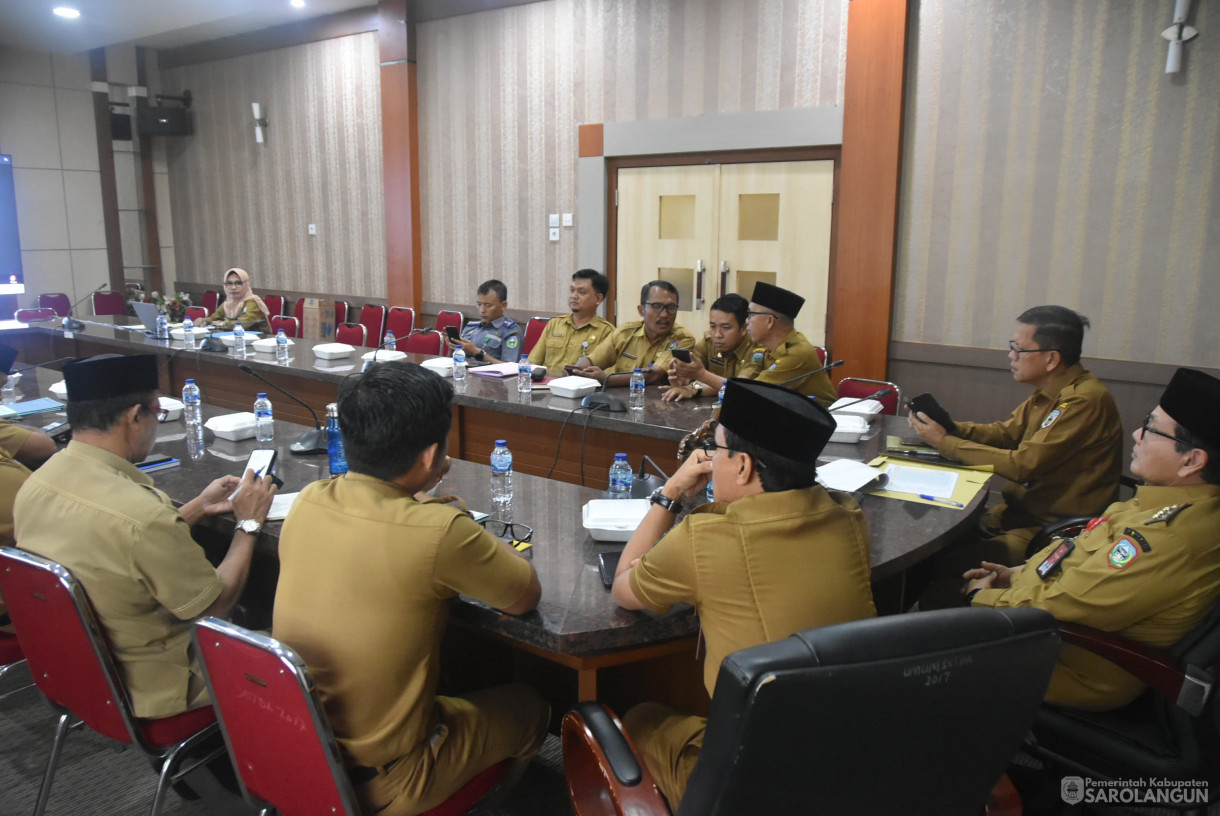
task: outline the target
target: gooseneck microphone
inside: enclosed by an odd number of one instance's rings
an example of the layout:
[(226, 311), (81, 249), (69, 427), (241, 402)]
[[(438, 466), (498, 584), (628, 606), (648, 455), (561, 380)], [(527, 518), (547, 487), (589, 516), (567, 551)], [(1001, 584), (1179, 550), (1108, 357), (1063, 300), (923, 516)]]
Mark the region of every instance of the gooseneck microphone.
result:
[(299, 455), (323, 453), (327, 453), (327, 444), (326, 433), (314, 409), (305, 402), (269, 379), (256, 372), (248, 364), (242, 363), (237, 366), (241, 371), (252, 376), (305, 407), (312, 417), (315, 428), (304, 433), (295, 441), (289, 445), (290, 452)]
[(610, 412), (626, 412), (626, 405), (618, 396), (607, 393), (606, 388), (612, 375), (607, 373), (599, 389), (595, 392), (584, 397), (581, 403), (581, 407), (592, 408), (603, 406)]
[(785, 386), (805, 379), (812, 376), (838, 367), (844, 364), (845, 360), (841, 359), (828, 364), (822, 367), (802, 374), (785, 381), (778, 383), (779, 386)]
[(879, 399), (893, 393), (893, 388), (889, 387), (885, 387), (873, 393), (868, 395), (829, 409), (832, 413), (868, 400)]
[(27, 365), (19, 368), (13, 369), (9, 374), (19, 374), (23, 372), (52, 365), (58, 363), (78, 359), (77, 355), (72, 355), (54, 359), (43, 363)]

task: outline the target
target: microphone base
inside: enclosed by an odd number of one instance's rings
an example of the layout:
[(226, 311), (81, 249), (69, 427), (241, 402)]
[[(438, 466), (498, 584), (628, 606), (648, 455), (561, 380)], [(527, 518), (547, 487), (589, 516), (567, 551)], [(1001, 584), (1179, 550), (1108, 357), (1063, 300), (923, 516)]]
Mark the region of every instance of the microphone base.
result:
[(597, 406), (604, 406), (611, 412), (626, 412), (627, 408), (622, 399), (614, 395), (606, 393), (602, 390), (588, 395), (583, 398), (581, 404), (583, 407), (590, 408)]
[(306, 455), (327, 453), (328, 449), (325, 429), (314, 429), (306, 432), (289, 445), (289, 451), (295, 455)]

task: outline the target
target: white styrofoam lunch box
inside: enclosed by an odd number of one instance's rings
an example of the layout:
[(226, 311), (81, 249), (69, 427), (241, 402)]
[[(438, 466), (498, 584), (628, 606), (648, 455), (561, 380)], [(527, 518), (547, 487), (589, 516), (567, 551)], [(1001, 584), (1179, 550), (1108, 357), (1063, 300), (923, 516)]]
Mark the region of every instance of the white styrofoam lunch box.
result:
[(375, 349), (362, 355), (361, 359), (367, 361), (386, 362), (401, 360), (407, 356), (405, 352), (388, 349)]
[(67, 400), (67, 390), (66, 383), (62, 380), (50, 385), (48, 390), (56, 398), (60, 400)]
[[(218, 336), (222, 343), (228, 347), (234, 347), (236, 337), (230, 332)], [(261, 337), (261, 333), (257, 332), (245, 331), (245, 337), (248, 345)]]
[(829, 441), (835, 443), (849, 443), (853, 444), (859, 441), (862, 436), (869, 431), (869, 423), (865, 418), (854, 415), (835, 414), (836, 428)]
[(323, 343), (315, 345), (312, 350), (314, 355), (320, 359), (336, 359), (350, 357), (355, 351), (355, 347), (348, 344), (333, 342), (331, 343)]
[[(276, 349), (276, 339), (274, 336), (257, 339), (250, 344), (256, 352), (274, 354)], [(295, 345), (294, 340), (290, 338), (286, 338), (289, 346)]]
[(571, 375), (553, 379), (549, 385), (552, 394), (562, 397), (573, 398), (581, 398), (597, 390), (601, 386), (596, 380), (585, 377)]
[(161, 396), (159, 399), (160, 408), (169, 412), (164, 421), (169, 422), (177, 420), (182, 416), (184, 405), (183, 401), (170, 397)]
[(204, 426), (213, 432), (217, 437), (233, 441), (238, 441), (254, 437), (256, 430), (256, 416), (250, 412), (241, 412), (212, 417), (205, 422)]
[[(870, 421), (882, 411), (884, 406), (877, 400), (869, 399), (857, 402), (855, 398), (839, 398), (828, 408), (832, 413), (839, 416), (860, 416)], [(840, 408), (843, 404), (848, 407)]]
[(650, 509), (650, 502), (645, 499), (618, 499), (616, 500), (592, 500), (586, 503), (582, 509), (582, 521), (584, 527), (595, 541), (614, 542), (627, 542)]
[(425, 360), (420, 364), (424, 367), (443, 377), (452, 377), (453, 365), (452, 359), (447, 357), (434, 357)]
[[(201, 341), (209, 332), (204, 326), (196, 325), (194, 328), (194, 336), (197, 343)], [(171, 329), (170, 332), (172, 339), (183, 343), (185, 336), (185, 330), (181, 327)]]

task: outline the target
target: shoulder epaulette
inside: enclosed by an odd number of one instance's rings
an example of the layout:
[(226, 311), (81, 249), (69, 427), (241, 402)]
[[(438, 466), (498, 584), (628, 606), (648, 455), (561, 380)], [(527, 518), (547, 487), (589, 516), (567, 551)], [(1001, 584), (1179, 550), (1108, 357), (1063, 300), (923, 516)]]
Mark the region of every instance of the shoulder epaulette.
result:
[(1188, 503), (1162, 507), (1147, 520), (1146, 524), (1163, 523), (1167, 525), (1183, 510), (1191, 505)]

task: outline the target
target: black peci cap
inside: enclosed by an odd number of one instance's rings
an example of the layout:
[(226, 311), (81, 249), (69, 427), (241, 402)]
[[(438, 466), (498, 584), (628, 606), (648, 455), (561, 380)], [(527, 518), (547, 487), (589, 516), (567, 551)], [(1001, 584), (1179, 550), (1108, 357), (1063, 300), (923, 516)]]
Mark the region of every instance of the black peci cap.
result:
[(752, 302), (764, 307), (775, 311), (791, 319), (796, 319), (806, 299), (790, 291), (762, 281), (756, 283), (751, 298)]
[(1160, 399), (1160, 406), (1173, 420), (1203, 441), (1206, 446), (1214, 451), (1220, 451), (1220, 398), (1220, 380), (1197, 370), (1178, 368)]
[(810, 398), (784, 387), (736, 377), (727, 381), (719, 422), (728, 430), (757, 446), (784, 458), (802, 462), (814, 462), (835, 430), (836, 422), (827, 409)]
[(75, 403), (158, 390), (159, 383), (157, 361), (155, 355), (137, 355), (129, 356), (106, 354), (68, 362), (62, 367), (69, 403)]

